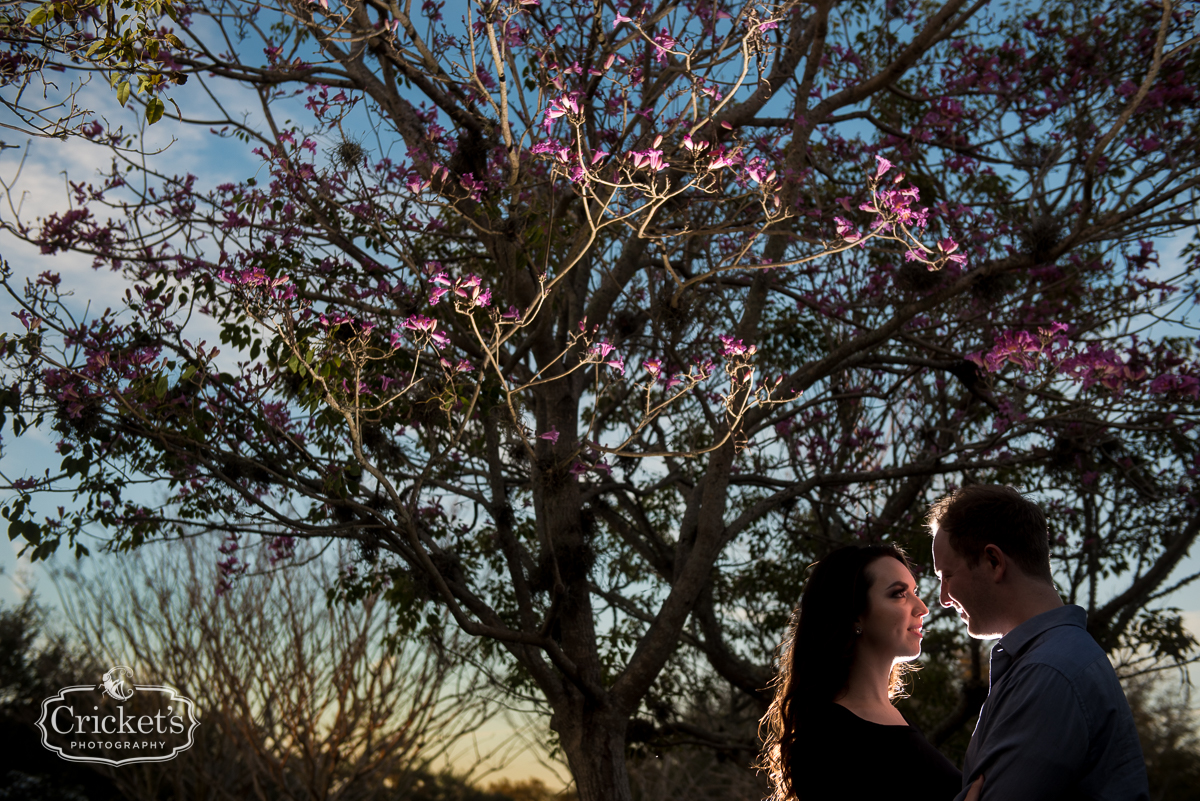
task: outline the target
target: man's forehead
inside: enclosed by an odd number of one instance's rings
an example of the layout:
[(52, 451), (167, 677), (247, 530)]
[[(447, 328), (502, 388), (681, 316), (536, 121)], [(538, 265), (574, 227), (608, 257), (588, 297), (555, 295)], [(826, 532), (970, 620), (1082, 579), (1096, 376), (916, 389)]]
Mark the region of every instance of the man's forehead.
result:
[(935, 523), (932, 527), (933, 539), (932, 549), (935, 565), (940, 561), (949, 561), (953, 558), (954, 554), (953, 548), (949, 547), (946, 536), (940, 535), (940, 530)]

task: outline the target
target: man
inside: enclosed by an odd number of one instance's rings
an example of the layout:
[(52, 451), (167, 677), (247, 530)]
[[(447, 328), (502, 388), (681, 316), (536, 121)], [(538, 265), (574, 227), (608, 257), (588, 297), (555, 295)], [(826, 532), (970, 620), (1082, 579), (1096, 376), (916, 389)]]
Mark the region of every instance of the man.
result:
[(1051, 579), (1047, 523), (1040, 507), (1010, 487), (972, 484), (936, 502), (930, 516), (935, 571), (941, 580), (939, 603), (957, 610), (972, 638), (1001, 638), (991, 651), (988, 697), (966, 754), (963, 769), (964, 789), (983, 776), (982, 801), (1069, 801), (1073, 799), (1102, 799), (1106, 801), (1148, 801), (1149, 795), (1143, 756), (1129, 706), (1106, 654), (1086, 631), (1086, 613), (1080, 606), (1064, 605)]

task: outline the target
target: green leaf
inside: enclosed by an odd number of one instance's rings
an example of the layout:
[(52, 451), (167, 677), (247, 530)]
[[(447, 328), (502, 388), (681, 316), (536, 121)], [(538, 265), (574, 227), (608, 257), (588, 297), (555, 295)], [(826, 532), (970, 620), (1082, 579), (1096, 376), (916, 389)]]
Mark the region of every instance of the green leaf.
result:
[(117, 99), (120, 105), (124, 106), (128, 99), (131, 93), (131, 86), (128, 81), (124, 81), (117, 87)]
[(146, 112), (146, 116), (148, 123), (153, 124), (159, 121), (163, 116), (165, 109), (165, 105), (162, 99), (156, 97), (147, 102)]
[(25, 20), (25, 24), (31, 26), (38, 26), (43, 24), (49, 19), (49, 10), (47, 6), (43, 5), (31, 11)]
[(14, 540), (18, 537), (21, 537), (31, 544), (37, 545), (41, 538), (42, 530), (38, 524), (31, 521), (13, 521), (9, 527), (9, 535), (10, 541)]
[(168, 376), (164, 374), (165, 375), (160, 376), (155, 387), (155, 396), (160, 399), (164, 397), (169, 386), (169, 381)]

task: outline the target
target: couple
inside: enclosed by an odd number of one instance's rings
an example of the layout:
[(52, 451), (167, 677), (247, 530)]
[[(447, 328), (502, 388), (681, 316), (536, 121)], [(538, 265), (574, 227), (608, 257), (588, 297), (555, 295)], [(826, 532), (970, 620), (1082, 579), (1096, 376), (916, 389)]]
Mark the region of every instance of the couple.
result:
[(869, 799), (940, 801), (1070, 801), (1077, 799), (1144, 801), (1149, 797), (1144, 762), (1130, 709), (1106, 655), (1085, 629), (1085, 610), (1063, 603), (1052, 583), (1046, 520), (1039, 506), (1008, 486), (971, 485), (935, 503), (930, 518), (934, 565), (941, 582), (939, 602), (958, 611), (972, 638), (1001, 638), (991, 651), (988, 695), (960, 772), (913, 728), (891, 702), (902, 688), (904, 664), (919, 655), (927, 606), (921, 601), (906, 555), (891, 546), (851, 546), (833, 552), (814, 567), (783, 645), (774, 701), (764, 719), (767, 729), (765, 760), (775, 790), (771, 801), (821, 801)]

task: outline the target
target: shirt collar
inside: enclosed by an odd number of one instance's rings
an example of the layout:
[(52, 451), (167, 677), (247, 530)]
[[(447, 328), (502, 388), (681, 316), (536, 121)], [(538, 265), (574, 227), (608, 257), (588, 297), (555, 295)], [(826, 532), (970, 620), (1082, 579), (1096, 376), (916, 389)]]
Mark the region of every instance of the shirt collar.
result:
[(995, 646), (1015, 657), (1035, 639), (1050, 629), (1061, 626), (1070, 625), (1086, 628), (1086, 610), (1076, 605), (1064, 605), (1035, 616), (1017, 626), (1001, 639)]
[(1086, 611), (1077, 605), (1064, 605), (1036, 616), (1017, 626), (994, 645), (989, 657), (989, 692), (1012, 665), (1015, 658), (1036, 639), (1049, 630), (1060, 626), (1073, 625), (1086, 629)]

